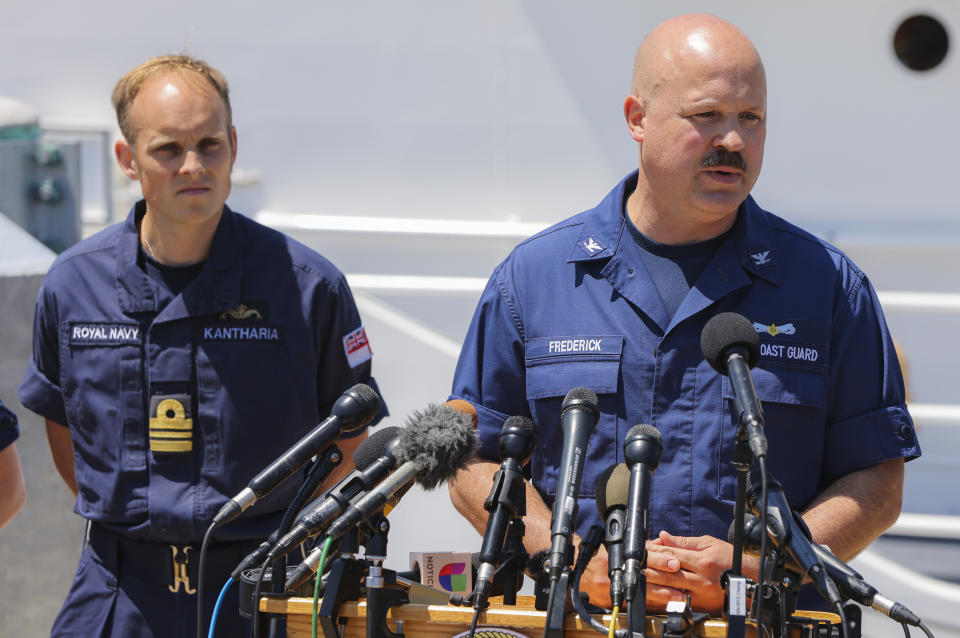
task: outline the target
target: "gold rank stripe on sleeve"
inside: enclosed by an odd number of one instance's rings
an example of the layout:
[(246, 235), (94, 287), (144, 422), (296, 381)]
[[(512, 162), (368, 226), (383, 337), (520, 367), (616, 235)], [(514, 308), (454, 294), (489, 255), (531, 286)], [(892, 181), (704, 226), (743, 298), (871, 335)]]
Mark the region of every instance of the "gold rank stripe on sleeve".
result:
[(188, 417), (184, 404), (177, 399), (168, 397), (158, 401), (149, 422), (149, 434), (150, 450), (154, 452), (181, 453), (192, 452), (193, 424), (192, 419)]

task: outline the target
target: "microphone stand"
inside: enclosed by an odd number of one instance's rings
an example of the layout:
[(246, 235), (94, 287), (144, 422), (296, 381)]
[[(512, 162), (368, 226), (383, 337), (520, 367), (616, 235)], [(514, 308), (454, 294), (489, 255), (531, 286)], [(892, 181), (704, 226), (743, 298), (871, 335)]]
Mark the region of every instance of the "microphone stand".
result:
[(526, 565), (529, 558), (522, 541), (525, 534), (525, 525), (522, 519), (518, 517), (511, 520), (504, 545), (503, 552), (504, 559), (497, 570), (496, 575), (503, 584), (503, 605), (516, 605), (517, 592), (522, 585)]
[(341, 638), (335, 620), (339, 615), (339, 608), (342, 603), (349, 600), (359, 600), (362, 592), (363, 574), (365, 562), (357, 557), (359, 549), (359, 531), (355, 528), (343, 536), (339, 542), (339, 554), (332, 564), (324, 587), (322, 600), (317, 613), (319, 627), (326, 638)]
[[(316, 490), (342, 461), (343, 455), (338, 446), (334, 443), (325, 448), (315, 459), (299, 489), (285, 512), (280, 524), (275, 533), (277, 539), (281, 538), (289, 531), (299, 512)], [(287, 574), (287, 557), (285, 555), (273, 563), (271, 574), (271, 596), (283, 595)], [(280, 635), (283, 617), (272, 616), (270, 620), (269, 636), (274, 637)]]
[[(744, 638), (746, 629), (745, 624), (747, 613), (747, 580), (742, 571), (742, 562), (744, 526), (747, 493), (747, 476), (754, 458), (748, 442), (748, 432), (745, 424), (741, 419), (738, 424), (736, 442), (733, 453), (732, 464), (737, 472), (733, 549), (733, 560), (731, 568), (722, 574), (721, 583), (724, 589), (724, 613), (727, 619), (727, 637), (732, 638)], [(739, 409), (739, 400), (734, 400)], [(738, 410), (742, 416), (744, 411)]]
[(772, 547), (766, 560), (772, 561), (772, 568), (769, 576), (765, 579), (768, 583), (763, 586), (762, 591), (756, 591), (754, 605), (754, 615), (758, 624), (771, 628), (774, 638), (786, 638), (788, 634), (788, 624), (796, 607), (796, 602), (802, 579), (801, 575), (785, 567), (783, 556)]
[(556, 580), (551, 580), (544, 630), (542, 638), (563, 638), (565, 616), (572, 609), (571, 590), (571, 566), (573, 562), (573, 543), (567, 545), (567, 553), (561, 574)]
[(390, 524), (381, 511), (369, 521), (369, 534), (365, 543), (367, 564), (366, 591), (366, 638), (404, 638), (403, 631), (394, 632), (389, 629), (386, 623), (386, 616), (390, 608), (397, 605), (409, 603), (409, 596), (406, 590), (396, 585), (396, 571), (382, 568), (382, 564), (386, 557), (387, 541)]

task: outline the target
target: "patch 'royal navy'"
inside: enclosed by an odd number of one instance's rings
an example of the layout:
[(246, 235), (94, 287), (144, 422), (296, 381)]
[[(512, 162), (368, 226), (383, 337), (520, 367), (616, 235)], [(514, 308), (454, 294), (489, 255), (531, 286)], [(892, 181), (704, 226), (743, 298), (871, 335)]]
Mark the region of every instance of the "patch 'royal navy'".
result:
[(69, 344), (73, 346), (107, 346), (140, 345), (140, 327), (136, 324), (96, 322), (71, 322), (69, 326)]

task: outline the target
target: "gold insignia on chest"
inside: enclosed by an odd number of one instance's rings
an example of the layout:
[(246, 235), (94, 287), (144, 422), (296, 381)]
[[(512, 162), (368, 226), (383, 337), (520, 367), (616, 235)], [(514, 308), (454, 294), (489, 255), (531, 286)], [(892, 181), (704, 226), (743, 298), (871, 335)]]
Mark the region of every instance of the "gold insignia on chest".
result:
[(219, 318), (224, 320), (231, 319), (237, 320), (254, 319), (263, 319), (262, 314), (257, 309), (251, 308), (242, 303), (235, 309), (226, 311), (221, 314)]

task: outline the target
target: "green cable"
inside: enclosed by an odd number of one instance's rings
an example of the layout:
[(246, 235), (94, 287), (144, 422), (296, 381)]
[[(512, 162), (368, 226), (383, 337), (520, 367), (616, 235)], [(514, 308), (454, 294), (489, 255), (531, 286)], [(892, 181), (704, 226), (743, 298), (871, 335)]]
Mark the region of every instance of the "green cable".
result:
[(334, 539), (328, 535), (325, 540), (322, 549), (316, 576), (313, 599), (312, 622), (312, 638), (317, 638), (318, 634), (318, 616), (320, 584), (321, 578), (329, 549)]

